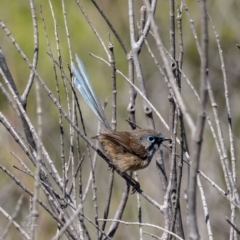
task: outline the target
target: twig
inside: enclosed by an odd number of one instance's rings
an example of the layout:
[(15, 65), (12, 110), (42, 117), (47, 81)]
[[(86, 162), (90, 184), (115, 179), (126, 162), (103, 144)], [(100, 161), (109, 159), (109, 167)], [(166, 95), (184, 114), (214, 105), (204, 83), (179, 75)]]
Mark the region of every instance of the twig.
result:
[[(139, 195), (137, 192), (137, 199), (138, 215), (138, 222), (141, 223), (142, 223), (142, 213), (141, 200)], [(142, 240), (143, 240), (143, 230), (141, 225), (139, 225), (139, 239)], [(134, 172), (135, 178), (135, 179), (138, 183), (138, 175), (136, 171)]]
[[(126, 183), (123, 190), (120, 202), (114, 217), (115, 221), (111, 224), (108, 231), (107, 236), (111, 238), (114, 236), (119, 225), (118, 219), (119, 221), (122, 217), (126, 204), (128, 199), (130, 186)], [(108, 220), (106, 219), (105, 219), (106, 221)], [(99, 219), (98, 220), (99, 222)]]
[(197, 178), (197, 182), (200, 193), (201, 198), (204, 212), (205, 216), (205, 222), (207, 226), (208, 235), (208, 239), (211, 240), (213, 240), (213, 235), (212, 231), (211, 226), (210, 218), (207, 204), (204, 192), (201, 182), (199, 175), (198, 173)]
[[(22, 204), (24, 196), (25, 195), (21, 194), (18, 200), (12, 215), (12, 217), (9, 216), (9, 221), (3, 232), (1, 237), (0, 238), (2, 240), (4, 240), (9, 232), (10, 228), (18, 214)], [(29, 239), (31, 238), (28, 235)]]
[[(128, 107), (127, 106), (128, 116), (129, 116), (127, 121), (129, 121), (130, 126), (132, 129), (136, 129), (136, 120), (135, 111), (136, 111), (135, 107), (135, 103), (137, 95), (136, 91), (133, 86), (130, 86), (129, 97), (130, 97)], [(134, 84), (134, 66), (131, 51), (128, 55), (128, 73), (129, 81)]]
[[(34, 46), (33, 63), (33, 67), (36, 71), (38, 61), (39, 51), (39, 38), (37, 21), (36, 12), (34, 6), (34, 1), (32, 0), (30, 0), (30, 5), (31, 13), (33, 24), (33, 28)], [(33, 82), (35, 76), (34, 71), (31, 71), (28, 82), (23, 94), (22, 93), (21, 99), (25, 106), (26, 106), (27, 102), (27, 99), (31, 89)]]
[(76, 0), (76, 2), (79, 8), (83, 14), (86, 20), (96, 36), (103, 48), (105, 52), (109, 59), (109, 54), (107, 50), (107, 48), (104, 43), (101, 37), (94, 26), (93, 25), (88, 16), (86, 12), (80, 3), (80, 1), (78, 0)]
[(231, 222), (227, 216), (225, 216), (226, 221), (234, 228), (238, 235), (239, 234), (240, 236), (240, 230)]
[[(145, 84), (143, 77), (142, 71), (138, 55), (142, 45), (143, 41), (143, 40), (146, 36), (150, 28), (149, 27), (150, 21), (148, 20), (145, 27), (146, 29), (148, 26), (148, 30), (146, 31), (143, 30), (142, 34), (140, 38), (137, 42), (135, 41), (134, 20), (134, 13), (133, 2), (132, 0), (128, 0), (129, 10), (129, 21), (131, 48), (131, 53), (133, 58), (134, 66), (136, 74), (136, 77), (138, 81), (142, 95), (147, 99), (148, 99), (148, 97)], [(143, 101), (143, 107), (148, 124), (149, 128), (155, 129), (155, 126), (153, 118), (151, 106), (145, 101)], [(152, 8), (155, 9), (157, 0), (153, 0), (152, 3)]]
[[(32, 211), (30, 217), (31, 215), (31, 224), (32, 222), (30, 229), (31, 230), (30, 234), (31, 240), (33, 240), (37, 238), (37, 231), (36, 231), (39, 215), (38, 209), (37, 200), (39, 196), (40, 176), (40, 172), (42, 157), (41, 149), (42, 133), (42, 111), (41, 100), (39, 82), (35, 81), (35, 87), (36, 101), (37, 107), (36, 111), (37, 117), (37, 127), (38, 139), (36, 143), (37, 147), (36, 165), (34, 181), (34, 195), (32, 201)], [(37, 34), (37, 27), (36, 18), (33, 0), (30, 1), (31, 7), (32, 16), (34, 20), (34, 26), (35, 31), (34, 35)], [(29, 80), (33, 81), (35, 74), (31, 70), (32, 79)], [(36, 58), (33, 60), (37, 61), (38, 53), (37, 52)], [(35, 45), (38, 46), (38, 37)], [(33, 66), (34, 68), (34, 64), (33, 62)], [(36, 70), (36, 65), (35, 68)]]
[[(82, 209), (82, 207), (80, 204), (74, 213), (71, 217), (64, 225), (60, 230), (58, 233), (52, 240), (56, 240), (59, 239), (62, 234), (67, 230), (68, 226), (70, 226), (75, 219), (80, 213)], [(100, 229), (98, 226), (99, 225), (94, 224), (89, 218), (83, 215), (85, 219), (86, 219), (94, 226), (105, 235), (107, 239), (112, 239), (110, 238), (102, 231)]]
[(206, 180), (215, 188), (217, 189), (220, 194), (231, 202), (231, 204), (233, 204), (238, 208), (240, 209), (240, 205), (237, 203), (232, 199), (231, 200), (230, 193), (228, 192), (226, 192), (222, 189), (214, 182), (207, 176), (201, 171), (200, 170), (198, 171), (199, 175), (200, 175)]
[(98, 221), (103, 221), (116, 222), (121, 223), (127, 225), (138, 225), (150, 227), (156, 228), (160, 230), (164, 231), (172, 235), (178, 239), (183, 240), (183, 239), (174, 233), (169, 231), (168, 230), (163, 228), (156, 225), (146, 223), (132, 222), (128, 222), (119, 220), (111, 219), (98, 219)]
[(92, 2), (99, 12), (108, 25), (109, 27), (112, 31), (115, 36), (119, 42), (125, 54), (127, 54), (127, 50), (120, 36), (115, 29), (104, 13), (100, 8), (98, 4), (97, 4), (95, 0), (91, 0)]
[[(1, 74), (5, 76), (6, 77), (3, 77), (8, 87), (12, 89), (12, 91), (10, 89), (10, 92), (14, 92), (15, 96), (18, 100), (25, 111), (26, 106), (26, 102), (22, 102), (21, 98), (18, 91), (17, 87), (9, 69), (4, 55), (2, 52), (1, 47), (0, 49), (0, 66)], [(36, 145), (31, 131), (27, 121), (26, 120), (22, 114), (21, 111), (17, 111), (21, 119), (25, 135), (28, 143), (31, 147), (32, 150), (36, 151)], [(0, 25), (6, 33), (7, 35), (11, 40), (13, 43), (14, 41), (17, 46), (17, 42), (13, 38), (10, 32), (7, 28), (5, 24), (0, 19)], [(22, 51), (20, 47), (18, 45), (18, 51)], [(35, 70), (34, 67), (33, 65), (33, 70)]]
[(196, 194), (197, 174), (199, 168), (201, 148), (202, 146), (202, 139), (205, 122), (206, 117), (205, 113), (206, 109), (207, 99), (208, 65), (208, 37), (207, 14), (207, 5), (206, 0), (201, 1), (201, 18), (202, 48), (201, 66), (200, 87), (200, 96), (201, 102), (200, 106), (198, 110), (198, 115), (196, 124), (196, 128), (192, 136), (191, 157), (192, 162), (190, 170), (189, 185), (188, 193), (189, 215), (188, 214), (189, 219), (189, 223), (188, 228), (189, 238), (193, 240), (199, 239), (199, 235), (197, 223), (196, 198)]
[(143, 230), (143, 234), (145, 234), (150, 236), (155, 239), (162, 240), (164, 239), (161, 237), (159, 237), (151, 233), (144, 231)]
[(0, 208), (0, 212), (10, 221), (21, 234), (25, 239), (29, 240), (31, 239), (29, 235), (24, 231), (18, 223), (15, 222), (17, 221), (14, 221), (12, 217), (1, 207)]

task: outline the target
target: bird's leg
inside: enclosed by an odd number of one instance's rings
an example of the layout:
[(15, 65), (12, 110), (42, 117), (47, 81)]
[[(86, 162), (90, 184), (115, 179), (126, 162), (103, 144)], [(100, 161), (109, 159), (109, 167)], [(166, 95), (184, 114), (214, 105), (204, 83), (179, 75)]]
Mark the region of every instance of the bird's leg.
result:
[(121, 172), (121, 177), (122, 175), (125, 179), (126, 180), (127, 180), (131, 181), (134, 185), (133, 187), (132, 185), (132, 190), (131, 194), (134, 194), (139, 188), (140, 190), (140, 186), (139, 182), (138, 182), (125, 172)]
[(132, 191), (131, 194), (134, 194), (139, 188), (140, 190), (140, 186), (139, 181), (138, 183), (135, 179), (134, 182), (135, 180), (135, 186), (132, 187)]
[(109, 163), (108, 170), (108, 171), (112, 170), (112, 171), (116, 170), (116, 166), (113, 164), (109, 162), (108, 165)]
[(114, 167), (109, 165), (108, 167), (108, 171), (111, 171), (109, 170), (114, 171), (115, 170)]
[(134, 194), (139, 188), (140, 190), (140, 184), (128, 174), (125, 172), (121, 171), (118, 167), (111, 163), (109, 163), (109, 167), (108, 170), (112, 170), (110, 169), (117, 171), (118, 174), (124, 178), (127, 182), (129, 184), (128, 182), (131, 182), (132, 184), (132, 190), (131, 194)]

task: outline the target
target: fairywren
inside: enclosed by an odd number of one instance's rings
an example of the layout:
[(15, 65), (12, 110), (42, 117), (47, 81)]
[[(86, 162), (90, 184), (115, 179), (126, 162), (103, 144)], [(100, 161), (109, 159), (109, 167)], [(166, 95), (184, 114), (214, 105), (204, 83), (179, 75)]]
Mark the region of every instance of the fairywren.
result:
[(158, 133), (154, 130), (150, 129), (139, 129), (127, 131), (112, 131), (110, 125), (105, 115), (102, 107), (97, 99), (86, 71), (83, 64), (77, 55), (76, 57), (78, 68), (72, 63), (72, 67), (75, 78), (74, 79), (74, 86), (78, 89), (82, 96), (95, 114), (98, 118), (106, 130), (93, 138), (98, 140), (104, 152), (108, 158), (112, 161), (113, 165), (119, 169), (122, 172), (139, 170), (147, 167), (151, 161), (154, 154), (157, 149), (163, 141), (170, 140), (169, 138), (165, 138), (162, 134)]

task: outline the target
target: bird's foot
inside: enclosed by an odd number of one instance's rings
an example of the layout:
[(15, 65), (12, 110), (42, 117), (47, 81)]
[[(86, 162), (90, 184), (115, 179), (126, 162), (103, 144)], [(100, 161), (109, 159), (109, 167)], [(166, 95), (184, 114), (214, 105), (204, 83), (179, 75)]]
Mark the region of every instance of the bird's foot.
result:
[(135, 181), (135, 186), (132, 187), (132, 191), (131, 194), (133, 194), (138, 190), (140, 189), (140, 185), (139, 182)]

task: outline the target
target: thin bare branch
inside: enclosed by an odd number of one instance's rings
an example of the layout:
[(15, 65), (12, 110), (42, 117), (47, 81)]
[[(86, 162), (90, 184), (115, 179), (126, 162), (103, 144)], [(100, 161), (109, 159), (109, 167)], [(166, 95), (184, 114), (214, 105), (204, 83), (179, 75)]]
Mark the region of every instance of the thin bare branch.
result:
[[(36, 71), (38, 61), (39, 51), (39, 38), (37, 20), (36, 13), (33, 0), (30, 0), (30, 6), (32, 18), (33, 23), (33, 27), (34, 47), (33, 64), (33, 67)], [(25, 105), (26, 105), (28, 96), (30, 92), (34, 80), (34, 76), (35, 76), (33, 71), (31, 71), (28, 82), (23, 94), (22, 93), (21, 99), (24, 104)]]
[(205, 115), (207, 100), (207, 94), (208, 62), (208, 35), (207, 12), (207, 5), (206, 0), (201, 1), (201, 23), (202, 45), (201, 66), (200, 89), (200, 96), (201, 102), (200, 106), (198, 110), (198, 115), (196, 124), (196, 128), (192, 136), (191, 155), (192, 165), (191, 163), (189, 182), (188, 197), (189, 209), (189, 213), (188, 217), (189, 219), (188, 232), (190, 240), (196, 240), (200, 238), (198, 230), (197, 222), (196, 199), (196, 195), (197, 175), (199, 167), (201, 150), (202, 146), (202, 138), (205, 124), (206, 114)]
[(121, 223), (127, 225), (138, 225), (150, 227), (156, 228), (160, 230), (164, 231), (172, 235), (176, 238), (180, 240), (184, 240), (182, 238), (172, 232), (169, 231), (163, 228), (153, 224), (144, 223), (134, 222), (128, 222), (119, 220), (111, 219), (97, 219), (100, 221), (105, 221), (116, 222)]

